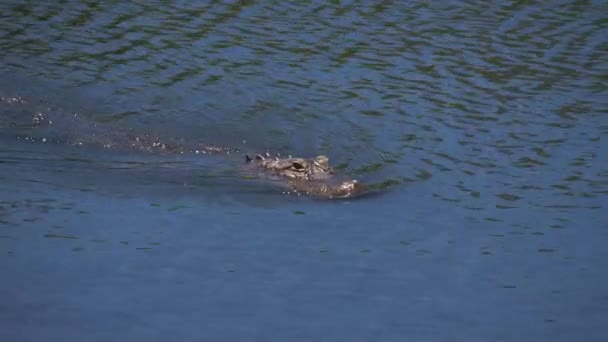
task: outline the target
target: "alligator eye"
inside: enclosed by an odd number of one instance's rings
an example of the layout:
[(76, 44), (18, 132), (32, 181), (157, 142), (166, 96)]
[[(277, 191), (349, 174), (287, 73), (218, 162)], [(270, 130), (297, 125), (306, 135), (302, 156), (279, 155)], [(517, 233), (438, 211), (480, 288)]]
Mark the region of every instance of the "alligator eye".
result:
[(293, 162), (292, 165), (292, 167), (296, 170), (304, 170), (305, 168), (301, 163), (297, 162)]

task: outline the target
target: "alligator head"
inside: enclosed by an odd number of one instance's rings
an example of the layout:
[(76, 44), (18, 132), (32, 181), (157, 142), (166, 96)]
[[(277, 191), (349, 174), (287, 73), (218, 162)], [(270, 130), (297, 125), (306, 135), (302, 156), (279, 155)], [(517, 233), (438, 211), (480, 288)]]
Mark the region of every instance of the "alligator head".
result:
[(246, 156), (246, 161), (255, 165), (264, 172), (280, 179), (285, 179), (292, 192), (299, 194), (309, 195), (327, 198), (345, 198), (352, 197), (365, 191), (366, 187), (354, 179), (344, 179), (334, 176), (334, 171), (329, 165), (329, 161), (328, 157), (321, 155), (311, 158), (294, 158), (290, 156), (286, 158), (272, 157), (269, 154), (263, 155), (258, 154), (253, 158)]

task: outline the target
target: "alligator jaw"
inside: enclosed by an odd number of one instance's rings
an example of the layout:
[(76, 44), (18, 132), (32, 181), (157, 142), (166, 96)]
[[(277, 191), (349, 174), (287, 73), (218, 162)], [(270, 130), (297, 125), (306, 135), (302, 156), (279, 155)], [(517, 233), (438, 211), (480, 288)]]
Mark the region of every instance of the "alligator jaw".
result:
[(290, 187), (292, 188), (293, 192), (299, 195), (305, 195), (313, 197), (329, 199), (343, 199), (356, 197), (367, 192), (367, 187), (358, 181), (353, 179), (354, 180), (348, 180), (335, 184), (321, 181), (305, 182), (300, 181), (290, 182)]

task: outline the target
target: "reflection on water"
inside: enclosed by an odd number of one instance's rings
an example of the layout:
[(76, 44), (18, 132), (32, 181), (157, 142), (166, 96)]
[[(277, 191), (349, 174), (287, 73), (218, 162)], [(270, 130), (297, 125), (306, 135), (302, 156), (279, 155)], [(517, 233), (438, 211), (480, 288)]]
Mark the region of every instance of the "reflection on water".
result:
[[(608, 132), (608, 90), (606, 86), (606, 5), (598, 1), (510, 2), (371, 2), (333, 1), (197, 2), (162, 1), (130, 2), (67, 1), (55, 2), (2, 2), (0, 12), (0, 248), (14, 257), (2, 261), (15, 283), (28, 277), (14, 270), (16, 266), (40, 268), (38, 252), (62, 253), (53, 242), (64, 241), (67, 251), (81, 253), (83, 264), (98, 263), (101, 270), (95, 277), (113, 273), (94, 253), (101, 253), (116, 263), (125, 258), (125, 282), (106, 284), (98, 296), (113, 295), (122, 284), (142, 284), (154, 275), (137, 270), (138, 257), (113, 247), (149, 248), (165, 257), (146, 269), (197, 282), (191, 259), (217, 261), (205, 275), (219, 283), (217, 270), (230, 269), (244, 277), (222, 289), (207, 284), (204, 290), (219, 293), (208, 312), (197, 311), (181, 297), (173, 299), (181, 305), (138, 306), (120, 312), (159, 323), (172, 322), (191, 335), (241, 340), (253, 327), (270, 326), (284, 339), (359, 339), (372, 336), (390, 340), (406, 335), (430, 341), (456, 334), (464, 339), (501, 340), (571, 339), (585, 335), (587, 340), (602, 340), (606, 335), (598, 317), (608, 308), (605, 279), (597, 272), (606, 246), (604, 203), (608, 189), (608, 163), (601, 151)], [(328, 154), (337, 170), (389, 190), (385, 195), (349, 202), (331, 203), (281, 197), (273, 187), (241, 179), (233, 170), (240, 157), (183, 158), (60, 146), (64, 136), (110, 136), (122, 129), (146, 132), (188, 144), (207, 143), (258, 152), (268, 151), (307, 156)], [(199, 317), (214, 318), (207, 335), (179, 314), (185, 308), (196, 311)], [(160, 236), (161, 226), (173, 227), (170, 241), (130, 237), (147, 228)], [(115, 322), (86, 303), (84, 321)], [(37, 114), (54, 119), (53, 128), (27, 127)], [(16, 300), (8, 309), (28, 317), (33, 309)], [(254, 305), (267, 308), (256, 321), (242, 315)], [(514, 322), (512, 337), (502, 334), (499, 322)], [(140, 326), (133, 339), (147, 338), (150, 328)], [(126, 217), (131, 217), (122, 231), (112, 228)], [(8, 282), (0, 291), (21, 293)], [(44, 296), (34, 286), (22, 292)], [(267, 338), (269, 332), (254, 331), (257, 339)], [(242, 328), (220, 333), (238, 321)], [(326, 315), (317, 310), (322, 303), (329, 305)], [(82, 227), (95, 221), (96, 233)], [(85, 120), (72, 125), (74, 112)], [(336, 331), (349, 325), (353, 335)], [(300, 306), (281, 306), (283, 298)], [(418, 312), (408, 320), (406, 307)], [(197, 243), (211, 248), (204, 255)], [(221, 249), (222, 243), (234, 243), (233, 248)], [(61, 284), (66, 271), (53, 279)], [(93, 247), (83, 241), (102, 240)], [(3, 312), (11, 323), (18, 318)], [(278, 315), (284, 308), (294, 315)]]

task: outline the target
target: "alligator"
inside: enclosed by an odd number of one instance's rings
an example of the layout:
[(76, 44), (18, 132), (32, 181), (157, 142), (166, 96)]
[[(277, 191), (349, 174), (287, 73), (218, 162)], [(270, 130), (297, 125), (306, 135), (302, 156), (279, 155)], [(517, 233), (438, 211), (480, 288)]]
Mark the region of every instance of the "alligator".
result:
[[(368, 188), (357, 180), (334, 174), (334, 170), (329, 166), (329, 157), (321, 155), (311, 158), (282, 157), (278, 155), (272, 156), (268, 153), (254, 155), (244, 154), (244, 171), (249, 172), (254, 171), (258, 177), (268, 179), (277, 180), (288, 189), (283, 193), (329, 199), (350, 198), (366, 193)], [(177, 141), (162, 141), (158, 137), (148, 134), (139, 134), (130, 130), (120, 129), (108, 129), (74, 114), (71, 118), (65, 121), (59, 130), (64, 130), (72, 132), (79, 132), (78, 137), (66, 138), (62, 142), (67, 144), (78, 145), (101, 146), (105, 148), (125, 148), (136, 151), (177, 154), (230, 154), (243, 153), (238, 149), (212, 145), (185, 145)], [(26, 126), (32, 127), (49, 126), (57, 125), (40, 112), (35, 112)], [(18, 97), (18, 101), (14, 99), (1, 98), (0, 102), (24, 104), (25, 100)], [(46, 141), (46, 137), (39, 140)], [(29, 140), (35, 139), (28, 136)], [(10, 125), (15, 127), (14, 123)]]
[(329, 158), (323, 155), (319, 155), (313, 158), (295, 158), (290, 156), (286, 158), (280, 158), (280, 156), (271, 157), (269, 154), (264, 155), (258, 154), (253, 158), (248, 155), (245, 156), (246, 162), (254, 165), (268, 175), (275, 176), (285, 179), (291, 189), (291, 193), (302, 195), (310, 195), (318, 197), (330, 198), (349, 198), (363, 193), (367, 190), (365, 186), (355, 179), (345, 179), (335, 176), (333, 170), (329, 165)]

